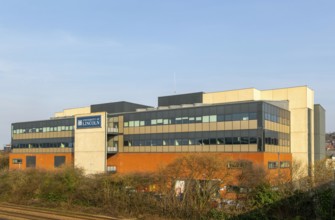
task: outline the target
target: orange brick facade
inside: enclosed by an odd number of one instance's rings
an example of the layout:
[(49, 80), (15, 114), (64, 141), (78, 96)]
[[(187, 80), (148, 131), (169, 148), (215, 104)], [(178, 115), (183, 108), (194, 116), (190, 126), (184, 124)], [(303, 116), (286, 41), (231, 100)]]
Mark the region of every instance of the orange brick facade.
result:
[[(65, 166), (73, 166), (73, 153), (38, 153), (26, 154), (28, 153), (22, 154), (17, 154), (11, 153), (9, 156), (9, 166), (11, 170), (20, 169), (26, 169), (27, 166), (26, 161), (26, 157), (29, 156), (35, 156), (36, 158), (36, 168), (39, 169), (51, 170), (55, 169), (54, 163), (55, 159), (55, 156), (64, 156), (65, 158)], [(21, 164), (17, 164), (13, 163), (14, 158), (15, 159), (19, 159), (23, 160)]]
[[(117, 172), (119, 173), (140, 172), (153, 172), (167, 165), (172, 162), (179, 157), (189, 155), (189, 153), (120, 153), (113, 156), (109, 156), (107, 159), (107, 166), (115, 166), (118, 168)], [(278, 155), (277, 153), (214, 153), (212, 154), (225, 159), (234, 161), (239, 160), (247, 160), (252, 162), (256, 166), (260, 166), (266, 168), (268, 167), (268, 162), (287, 161), (291, 163), (292, 159), (292, 155), (289, 153), (282, 153)]]

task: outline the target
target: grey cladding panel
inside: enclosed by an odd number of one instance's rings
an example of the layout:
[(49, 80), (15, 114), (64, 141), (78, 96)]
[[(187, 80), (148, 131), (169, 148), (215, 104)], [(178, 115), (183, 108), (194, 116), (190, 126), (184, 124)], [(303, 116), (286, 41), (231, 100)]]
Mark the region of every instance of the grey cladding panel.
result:
[(203, 92), (197, 92), (199, 93), (195, 93), (176, 95), (168, 96), (158, 97), (158, 106), (165, 106), (176, 105), (187, 104), (202, 103), (203, 101)]
[(150, 106), (143, 105), (134, 103), (126, 102), (114, 102), (112, 103), (108, 103), (93, 105), (91, 105), (91, 112), (99, 112), (116, 113), (129, 112), (133, 112), (140, 108), (149, 108)]

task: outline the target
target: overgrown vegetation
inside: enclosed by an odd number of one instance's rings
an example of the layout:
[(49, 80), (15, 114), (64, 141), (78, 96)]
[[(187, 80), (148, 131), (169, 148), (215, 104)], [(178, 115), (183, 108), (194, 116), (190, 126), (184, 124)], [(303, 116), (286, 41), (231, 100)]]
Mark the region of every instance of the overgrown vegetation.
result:
[(0, 170), (7, 169), (9, 165), (9, 157), (8, 153), (1, 152), (0, 155)]
[[(54, 171), (46, 171), (30, 169), (21, 171), (9, 171), (2, 169), (0, 176), (0, 201), (5, 202), (52, 207), (75, 208), (84, 210), (91, 209), (115, 216), (128, 216), (152, 219), (152, 216), (158, 216), (162, 218), (183, 219), (331, 219), (334, 215), (334, 196), (332, 167), (327, 167), (322, 163), (315, 165), (312, 170), (315, 175), (310, 178), (304, 178), (297, 182), (284, 179), (274, 181), (281, 184), (274, 187), (270, 184), (274, 177), (258, 167), (240, 166), (236, 169), (228, 169), (228, 159), (223, 159), (213, 155), (196, 154), (180, 158), (156, 173), (136, 173), (124, 175), (104, 175), (85, 176), (81, 170), (67, 167)], [(183, 191), (175, 186), (176, 181), (184, 181)], [(298, 176), (300, 167), (292, 164), (292, 171)], [(276, 178), (282, 178), (279, 174)]]

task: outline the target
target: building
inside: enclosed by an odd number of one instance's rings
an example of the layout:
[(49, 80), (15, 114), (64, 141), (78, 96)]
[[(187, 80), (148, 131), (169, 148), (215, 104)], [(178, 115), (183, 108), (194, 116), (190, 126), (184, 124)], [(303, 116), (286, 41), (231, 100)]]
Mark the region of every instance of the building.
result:
[(7, 144), (3, 145), (3, 151), (6, 152), (10, 152), (11, 148), (11, 145), (10, 144)]
[(256, 165), (263, 166), (270, 170), (289, 168), (292, 159), (299, 160), (308, 165), (324, 157), (322, 138), (325, 130), (325, 110), (319, 105), (314, 105), (314, 91), (306, 86), (287, 88), (260, 91), (254, 88), (219, 92), (206, 93), (202, 92), (187, 94), (158, 97), (158, 108), (126, 102), (119, 102), (93, 105), (82, 108), (69, 109), (56, 113), (54, 117), (48, 120), (41, 121), (12, 123), (12, 151), (10, 155), (10, 169), (34, 167), (48, 169), (53, 169), (64, 164), (72, 165), (83, 168), (87, 174), (103, 172), (114, 172), (123, 173), (141, 171), (153, 171), (171, 162), (178, 157), (191, 153), (210, 153), (233, 160), (247, 160)]

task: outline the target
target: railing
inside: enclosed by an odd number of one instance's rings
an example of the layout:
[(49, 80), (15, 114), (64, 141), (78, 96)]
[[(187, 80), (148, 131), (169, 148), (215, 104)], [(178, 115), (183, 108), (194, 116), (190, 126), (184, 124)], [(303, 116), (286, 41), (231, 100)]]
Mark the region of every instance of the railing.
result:
[(113, 153), (118, 151), (117, 147), (107, 147), (107, 152), (109, 153)]
[(115, 133), (113, 134), (118, 133), (118, 128), (108, 127), (107, 132), (110, 133)]
[(74, 152), (74, 148), (64, 148), (59, 147), (55, 148), (16, 148), (12, 149), (11, 153), (70, 153)]

